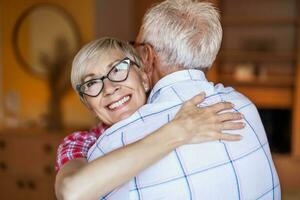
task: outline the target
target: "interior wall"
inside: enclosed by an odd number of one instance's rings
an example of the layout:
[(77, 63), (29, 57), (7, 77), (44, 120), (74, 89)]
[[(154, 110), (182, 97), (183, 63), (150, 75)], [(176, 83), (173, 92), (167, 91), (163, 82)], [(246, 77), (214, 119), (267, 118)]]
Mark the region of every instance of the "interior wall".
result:
[(163, 0), (142, 0), (144, 1), (139, 0), (135, 0), (136, 10), (137, 10), (136, 15), (135, 13), (137, 20), (138, 18), (137, 25), (138, 29), (142, 23), (142, 19), (147, 9), (151, 7), (154, 4), (161, 2)]
[(136, 31), (136, 23), (135, 12), (136, 14), (135, 5), (135, 0), (108, 0), (110, 1), (104, 0), (95, 0), (96, 7), (95, 5), (96, 11), (96, 21), (95, 19), (96, 35), (98, 37), (103, 37), (107, 36), (114, 37), (124, 40), (128, 41), (132, 41), (135, 39)]
[[(18, 116), (23, 124), (34, 122), (40, 121), (42, 115), (46, 113), (49, 93), (45, 80), (38, 78), (31, 74), (25, 71), (23, 67), (16, 61), (11, 44), (13, 27), (19, 15), (27, 8), (38, 3), (46, 2), (42, 0), (29, 0), (25, 1), (13, 0), (2, 0), (1, 3), (4, 9), (1, 13), (4, 19), (1, 26), (1, 30), (6, 30), (2, 33), (3, 41), (1, 45), (3, 52), (2, 73), (3, 77), (2, 84), (2, 96), (4, 98), (13, 93), (19, 104)], [(59, 5), (65, 9), (75, 20), (81, 30), (82, 43), (85, 43), (94, 38), (94, 0), (78, 1), (60, 0), (61, 1), (49, 0), (47, 2)], [(71, 89), (67, 93), (62, 102), (63, 108), (64, 122), (67, 127), (82, 126), (89, 126), (95, 122), (93, 118)], [(7, 113), (5, 110), (5, 115), (7, 118)]]
[(3, 45), (3, 28), (2, 24), (3, 25), (2, 21), (3, 21), (2, 13), (3, 13), (2, 5), (2, 1), (0, 1), (0, 130), (3, 126), (3, 94), (3, 79), (2, 81), (3, 77), (2, 78), (3, 74), (2, 70), (3, 66), (3, 53), (2, 49)]

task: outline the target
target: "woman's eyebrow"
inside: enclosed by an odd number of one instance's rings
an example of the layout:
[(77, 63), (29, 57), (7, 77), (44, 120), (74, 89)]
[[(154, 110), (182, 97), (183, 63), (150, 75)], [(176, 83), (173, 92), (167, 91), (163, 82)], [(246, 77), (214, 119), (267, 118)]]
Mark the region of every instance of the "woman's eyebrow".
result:
[(118, 59), (114, 61), (108, 65), (107, 64), (107, 68), (111, 68), (115, 65), (117, 64), (125, 58), (121, 58), (119, 59)]
[(87, 78), (95, 78), (96, 76), (96, 74), (92, 73), (88, 74), (86, 74), (82, 79), (83, 82), (86, 81)]
[[(122, 58), (118, 59), (112, 62), (105, 67), (108, 69), (108, 70), (105, 75), (108, 73), (109, 70), (116, 64), (123, 60), (125, 58)], [(96, 75), (98, 74), (92, 73), (88, 73), (90, 74), (86, 74), (83, 78), (83, 82), (84, 81), (88, 78), (96, 78), (104, 76), (104, 75), (100, 76)]]

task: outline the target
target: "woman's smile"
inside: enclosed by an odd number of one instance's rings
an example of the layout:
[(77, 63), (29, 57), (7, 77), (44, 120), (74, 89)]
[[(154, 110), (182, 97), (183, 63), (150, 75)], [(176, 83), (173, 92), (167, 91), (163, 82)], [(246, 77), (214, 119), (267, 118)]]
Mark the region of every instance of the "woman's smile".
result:
[(119, 110), (128, 105), (131, 99), (131, 95), (126, 95), (111, 103), (107, 106), (106, 107), (111, 111), (115, 111)]

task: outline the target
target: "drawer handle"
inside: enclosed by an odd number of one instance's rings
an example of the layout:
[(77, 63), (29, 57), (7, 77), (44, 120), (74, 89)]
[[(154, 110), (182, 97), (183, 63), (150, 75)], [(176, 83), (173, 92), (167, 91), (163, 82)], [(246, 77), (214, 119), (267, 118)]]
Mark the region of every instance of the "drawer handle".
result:
[(6, 146), (6, 142), (4, 140), (0, 140), (0, 150), (5, 150)]
[(2, 171), (6, 171), (7, 167), (6, 163), (2, 161), (0, 163), (0, 170)]
[(28, 182), (27, 180), (27, 187), (31, 190), (35, 190), (36, 189), (36, 185), (34, 181), (33, 180), (29, 180)]
[(24, 189), (25, 185), (24, 181), (22, 180), (17, 180), (16, 185), (17, 185), (19, 189)]

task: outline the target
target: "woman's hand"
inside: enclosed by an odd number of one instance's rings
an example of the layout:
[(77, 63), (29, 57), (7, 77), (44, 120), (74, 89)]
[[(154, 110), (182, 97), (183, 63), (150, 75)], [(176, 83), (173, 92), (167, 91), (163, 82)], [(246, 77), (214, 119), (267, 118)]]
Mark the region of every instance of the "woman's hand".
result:
[(197, 107), (205, 98), (205, 93), (201, 93), (188, 101), (184, 103), (179, 111), (174, 118), (167, 126), (173, 130), (171, 134), (177, 134), (179, 141), (178, 145), (198, 143), (216, 140), (220, 140), (235, 141), (241, 140), (242, 136), (238, 135), (222, 133), (222, 131), (240, 129), (244, 128), (245, 124), (240, 121), (235, 121), (243, 119), (243, 114), (236, 112), (227, 111), (233, 108), (233, 104), (226, 102), (222, 102), (218, 103), (205, 107)]

